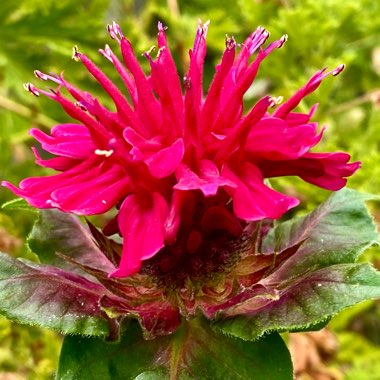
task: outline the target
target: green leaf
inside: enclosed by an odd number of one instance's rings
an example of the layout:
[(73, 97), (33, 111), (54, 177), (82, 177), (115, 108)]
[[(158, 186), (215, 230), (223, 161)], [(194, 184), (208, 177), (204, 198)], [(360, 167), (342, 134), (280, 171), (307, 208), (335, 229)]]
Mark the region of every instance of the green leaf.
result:
[(190, 321), (184, 321), (182, 326), (172, 335), (144, 341), (141, 330), (136, 322), (132, 321), (121, 342), (113, 345), (96, 338), (89, 338), (70, 336), (65, 338), (61, 354), (57, 378), (61, 380), (87, 379), (118, 380), (132, 379), (147, 380), (189, 380), (193, 379), (212, 380), (240, 380), (244, 379), (267, 380), (293, 380), (293, 374), (290, 356), (286, 346), (278, 334), (271, 334), (256, 342), (249, 342), (225, 336), (212, 330), (203, 320), (194, 319)]
[(71, 264), (55, 254), (58, 253), (71, 257), (82, 264), (87, 265), (110, 273), (114, 268), (94, 242), (90, 233), (81, 223), (78, 217), (55, 210), (41, 210), (39, 219), (35, 224), (32, 231), (29, 236), (28, 241), (29, 246), (38, 256), (41, 262), (51, 265), (69, 269), (72, 271), (82, 273), (77, 266)]
[(326, 319), (309, 325), (300, 327), (297, 327), (293, 329), (289, 329), (289, 332), (295, 333), (298, 332), (303, 332), (318, 331), (326, 327), (329, 323), (331, 319), (331, 317), (329, 317)]
[(312, 212), (304, 217), (280, 224), (268, 234), (263, 243), (263, 252), (282, 251), (304, 241), (297, 252), (275, 273), (277, 281), (287, 280), (310, 271), (336, 264), (351, 263), (357, 259), (358, 255), (377, 240), (377, 234), (373, 221), (366, 208), (365, 201), (376, 198), (372, 195), (360, 193), (347, 188), (333, 194), (327, 201), (318, 207)]
[(100, 307), (100, 299), (109, 293), (100, 285), (89, 281), (82, 277), (48, 266), (15, 259), (6, 254), (0, 253), (0, 312), (8, 318), (18, 322), (50, 328), (67, 333), (71, 333), (100, 336), (109, 336), (109, 319)]
[(5, 203), (1, 206), (1, 209), (8, 210), (20, 209), (29, 211), (33, 212), (38, 213), (38, 210), (34, 208), (26, 202), (26, 200), (22, 198), (15, 198), (17, 199), (12, 199), (12, 200)]
[(318, 270), (299, 279), (286, 288), (278, 301), (273, 302), (249, 316), (240, 316), (216, 322), (214, 327), (239, 338), (250, 340), (255, 339), (266, 332), (275, 330), (283, 331), (308, 328), (331, 317), (343, 309), (365, 300), (380, 298), (380, 273), (368, 264), (341, 264)]

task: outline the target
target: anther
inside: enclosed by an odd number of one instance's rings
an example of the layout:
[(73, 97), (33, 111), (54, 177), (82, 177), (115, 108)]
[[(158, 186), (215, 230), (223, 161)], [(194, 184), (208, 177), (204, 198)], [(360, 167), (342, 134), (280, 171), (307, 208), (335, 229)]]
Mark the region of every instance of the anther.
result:
[(150, 63), (153, 63), (153, 61), (151, 57), (151, 54), (155, 49), (157, 47), (153, 46), (149, 49), (149, 50), (142, 53), (142, 57), (143, 56), (148, 59)]
[(107, 157), (107, 158), (111, 156), (114, 152), (111, 148), (111, 150), (103, 150), (97, 149), (93, 152), (97, 155), (103, 156)]
[(87, 112), (88, 110), (83, 104), (81, 101), (76, 102), (74, 103), (76, 107), (77, 107), (82, 110)]
[(166, 46), (162, 46), (162, 47), (158, 49), (157, 56), (155, 57), (159, 58), (161, 54), (166, 48)]
[(120, 44), (120, 38), (123, 38), (123, 35), (120, 27), (114, 20), (112, 23), (107, 25), (107, 30), (111, 38), (115, 40)]
[(335, 76), (339, 75), (345, 68), (346, 67), (345, 64), (340, 64), (342, 65), (339, 65), (336, 69), (332, 71), (332, 75)]
[(285, 43), (288, 39), (288, 35), (286, 34), (284, 35), (280, 38), (280, 46), (279, 44), (278, 48), (281, 48)]
[(202, 22), (199, 18), (198, 21), (198, 31), (200, 36), (205, 37), (207, 37), (206, 36), (210, 22), (210, 20), (208, 20), (204, 23), (202, 25)]
[(226, 42), (225, 40), (226, 45), (226, 49), (228, 50), (232, 50), (234, 49), (236, 45), (235, 40), (233, 35), (231, 38), (226, 35)]
[(276, 104), (276, 98), (271, 97), (269, 100), (269, 105), (268, 107), (272, 108), (276, 106), (277, 102)]
[(284, 98), (282, 97), (284, 96), (279, 96), (274, 99), (275, 100), (275, 104), (278, 105), (282, 103)]
[(264, 27), (260, 26), (258, 26), (256, 30), (256, 34), (257, 33), (263, 34), (266, 30)]
[(101, 49), (98, 50), (100, 54), (104, 56), (107, 59), (112, 62), (112, 51), (108, 44), (106, 44), (104, 49), (105, 50)]
[(62, 76), (53, 75), (49, 75), (42, 72), (38, 70), (36, 70), (35, 69), (34, 74), (37, 78), (45, 81), (49, 80), (56, 83), (60, 85), (64, 85), (63, 76), (63, 74), (60, 75)]
[(158, 24), (158, 28), (159, 32), (160, 32), (164, 31), (168, 29), (168, 27), (163, 25), (163, 23), (159, 21)]
[(267, 30), (264, 29), (262, 33), (263, 39), (264, 37), (264, 42), (269, 38), (270, 34)]
[(33, 84), (29, 83), (25, 83), (23, 86), (25, 90), (38, 97), (40, 95), (38, 90), (37, 89)]
[(34, 70), (34, 75), (38, 78), (42, 80), (47, 81), (49, 79), (47, 75), (38, 70)]
[(72, 50), (73, 51), (72, 58), (74, 60), (77, 62), (81, 61), (80, 60), (80, 54), (78, 50), (78, 46), (75, 45)]
[(146, 57), (146, 56), (150, 56), (151, 54), (156, 48), (157, 47), (153, 46), (151, 48), (143, 53), (141, 54)]

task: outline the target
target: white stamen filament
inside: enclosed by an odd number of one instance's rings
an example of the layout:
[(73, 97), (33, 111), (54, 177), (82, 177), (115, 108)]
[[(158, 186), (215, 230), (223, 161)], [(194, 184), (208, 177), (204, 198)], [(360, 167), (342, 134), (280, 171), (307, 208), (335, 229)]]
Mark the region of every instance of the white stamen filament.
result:
[(94, 153), (101, 156), (102, 155), (106, 157), (110, 157), (114, 152), (114, 150), (110, 149), (112, 150), (104, 150), (96, 149)]

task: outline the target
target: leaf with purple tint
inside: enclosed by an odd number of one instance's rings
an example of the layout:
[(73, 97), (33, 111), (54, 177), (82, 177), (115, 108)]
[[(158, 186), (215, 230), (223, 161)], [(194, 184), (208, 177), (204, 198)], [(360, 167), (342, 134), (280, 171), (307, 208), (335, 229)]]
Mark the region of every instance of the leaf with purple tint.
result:
[(138, 280), (130, 281), (128, 279), (120, 280), (116, 278), (109, 277), (107, 273), (97, 269), (79, 263), (70, 257), (59, 254), (57, 255), (66, 261), (79, 268), (84, 272), (97, 279), (113, 296), (104, 295), (99, 302), (101, 309), (111, 318), (121, 317), (121, 319), (127, 316), (138, 319), (144, 334), (144, 339), (152, 339), (158, 336), (172, 334), (181, 323), (179, 309), (166, 299), (160, 289), (145, 288), (142, 281), (139, 285)]
[[(233, 336), (248, 340), (256, 339), (268, 331), (282, 331), (313, 328), (317, 323), (322, 322), (346, 308), (365, 300), (380, 298), (380, 274), (368, 264), (340, 264), (326, 268), (320, 269), (292, 282), (283, 287), (279, 298), (259, 309), (251, 311), (244, 316), (239, 311), (239, 316), (218, 321), (213, 325), (216, 329)], [(233, 309), (225, 313), (233, 316)]]
[(377, 240), (377, 234), (373, 221), (364, 202), (377, 197), (347, 189), (343, 189), (333, 195), (324, 203), (304, 217), (280, 224), (266, 236), (263, 243), (262, 252), (268, 252), (281, 251), (304, 241), (300, 248), (273, 276), (278, 282), (321, 268), (336, 264), (354, 262), (358, 255)]
[(312, 329), (316, 324), (321, 323), (345, 308), (367, 299), (374, 299), (380, 297), (380, 274), (368, 265), (354, 264), (359, 254), (376, 241), (377, 235), (375, 227), (364, 202), (376, 197), (346, 189), (332, 195), (327, 201), (307, 216), (280, 224), (265, 237), (262, 252), (281, 252), (299, 244), (294, 253), (278, 267), (259, 281), (260, 286), (277, 291), (277, 299), (269, 300), (261, 303), (254, 299), (240, 297), (243, 301), (219, 312), (220, 321), (215, 326), (230, 334), (246, 339), (254, 339), (268, 331), (279, 330)]
[(88, 226), (91, 233), (99, 248), (115, 267), (119, 266), (122, 249), (122, 245), (111, 239), (106, 236), (93, 225), (90, 221), (86, 220)]
[(66, 272), (60, 269), (48, 266), (15, 259), (5, 254), (0, 253), (0, 312), (8, 318), (18, 322), (50, 328), (66, 333), (99, 336), (108, 336), (115, 326), (115, 321), (110, 320), (101, 308), (100, 303), (101, 298), (110, 293), (101, 285), (90, 281), (73, 273)]
[(65, 338), (60, 358), (57, 379), (72, 380), (76, 379), (87, 380), (99, 379), (108, 380), (140, 379), (203, 380), (238, 380), (245, 379), (268, 380), (293, 380), (293, 374), (290, 356), (285, 344), (278, 334), (271, 334), (256, 342), (249, 342), (229, 337), (212, 330), (205, 321), (196, 318), (189, 321), (184, 321), (180, 328), (172, 335), (144, 341), (140, 327), (132, 320), (127, 332), (118, 344), (110, 344), (99, 339), (70, 336)]
[(35, 224), (28, 239), (29, 246), (38, 256), (41, 262), (47, 264), (71, 270), (78, 271), (78, 269), (59, 258), (56, 254), (58, 252), (74, 258), (79, 262), (107, 272), (108, 273), (114, 270), (114, 266), (110, 263), (95, 243), (90, 233), (81, 223), (78, 217), (55, 210), (41, 210), (39, 218)]
[(181, 317), (178, 308), (174, 306), (169, 302), (163, 298), (156, 300), (149, 300), (133, 307), (124, 302), (119, 301), (110, 297), (105, 296), (101, 300), (100, 305), (105, 312), (111, 316), (124, 316), (129, 315), (138, 320), (143, 332), (144, 339), (153, 339), (159, 336), (169, 335), (175, 332), (181, 323)]

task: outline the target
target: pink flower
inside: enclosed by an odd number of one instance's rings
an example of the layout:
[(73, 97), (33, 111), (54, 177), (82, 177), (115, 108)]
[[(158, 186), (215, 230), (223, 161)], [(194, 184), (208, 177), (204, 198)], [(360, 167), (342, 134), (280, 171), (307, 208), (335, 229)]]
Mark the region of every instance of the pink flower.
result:
[[(163, 25), (158, 23), (158, 48), (156, 57), (151, 57), (151, 51), (144, 54), (152, 68), (149, 77), (143, 72), (130, 43), (123, 35), (118, 25), (114, 23), (108, 27), (109, 34), (120, 46), (123, 64), (108, 45), (99, 52), (114, 65), (128, 93), (128, 97), (85, 55), (74, 49), (74, 59), (81, 62), (114, 102), (116, 111), (109, 110), (90, 94), (79, 89), (60, 76), (34, 72), (39, 79), (54, 81), (59, 87), (55, 90), (45, 91), (27, 83), (26, 88), (36, 96), (42, 94), (58, 102), (76, 123), (56, 125), (49, 135), (37, 129), (31, 129), (32, 136), (41, 143), (43, 149), (57, 157), (43, 160), (34, 148), (37, 164), (61, 172), (55, 175), (23, 179), (18, 187), (6, 182), (2, 184), (37, 208), (56, 208), (66, 212), (87, 215), (104, 213), (115, 206), (119, 209), (118, 216), (104, 229), (109, 233), (119, 232), (123, 238), (123, 248), (120, 266), (110, 275), (123, 278), (140, 270), (143, 261), (153, 257), (160, 251), (167, 253), (168, 266), (183, 256), (201, 250), (205, 241), (219, 231), (231, 237), (239, 237), (248, 222), (269, 218), (276, 219), (299, 203), (298, 199), (280, 193), (268, 186), (264, 179), (276, 176), (295, 175), (317, 186), (334, 191), (344, 187), (346, 179), (361, 166), (358, 162), (348, 163), (350, 156), (345, 153), (310, 153), (311, 149), (320, 141), (323, 131), (318, 132), (317, 123), (310, 120), (316, 107), (306, 114), (292, 112), (302, 99), (315, 90), (327, 75), (336, 75), (344, 69), (343, 65), (329, 72), (319, 71), (294, 95), (271, 113), (269, 109), (276, 106), (276, 101), (267, 95), (250, 110), (244, 110), (243, 97), (255, 78), (261, 63), (272, 51), (283, 46), (286, 36), (262, 48), (270, 33), (260, 27), (247, 38), (239, 49), (233, 38), (227, 38), (226, 47), (207, 95), (203, 95), (202, 82), (208, 24), (199, 25), (190, 55), (190, 66), (182, 85), (167, 42)], [(63, 95), (63, 88), (70, 96)], [(249, 58), (256, 53), (251, 63)]]

